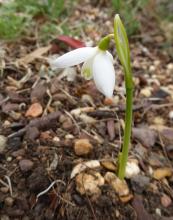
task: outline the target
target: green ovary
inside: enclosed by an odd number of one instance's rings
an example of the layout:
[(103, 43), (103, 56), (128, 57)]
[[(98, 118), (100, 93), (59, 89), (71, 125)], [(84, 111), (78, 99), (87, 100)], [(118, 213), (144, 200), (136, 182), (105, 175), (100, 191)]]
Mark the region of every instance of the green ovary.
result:
[(92, 74), (91, 75), (91, 70), (89, 68), (85, 68), (87, 69), (84, 69), (83, 74), (86, 79), (90, 79)]

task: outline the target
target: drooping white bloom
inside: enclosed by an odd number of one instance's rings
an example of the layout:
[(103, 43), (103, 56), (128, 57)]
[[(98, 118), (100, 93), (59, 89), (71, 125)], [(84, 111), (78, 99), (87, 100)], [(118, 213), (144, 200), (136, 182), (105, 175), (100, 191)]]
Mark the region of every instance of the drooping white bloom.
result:
[(98, 90), (107, 97), (110, 98), (112, 97), (115, 83), (115, 73), (113, 65), (113, 58), (111, 54), (107, 51), (100, 50), (98, 47), (82, 47), (84, 48), (79, 48), (65, 54), (55, 59), (49, 59), (49, 62), (52, 68), (52, 69), (65, 68), (72, 66), (77, 65), (83, 62), (84, 62), (83, 66), (82, 67), (82, 75), (87, 79), (91, 79), (92, 77)]

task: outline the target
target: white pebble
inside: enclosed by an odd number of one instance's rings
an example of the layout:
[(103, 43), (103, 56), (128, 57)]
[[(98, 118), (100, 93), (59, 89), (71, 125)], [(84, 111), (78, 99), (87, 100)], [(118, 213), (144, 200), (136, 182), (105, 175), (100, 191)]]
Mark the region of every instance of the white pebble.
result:
[(169, 118), (172, 119), (173, 119), (173, 111), (170, 111), (169, 114)]
[(157, 215), (162, 216), (161, 212), (162, 211), (158, 208), (157, 207), (155, 211)]
[(140, 171), (139, 167), (136, 161), (129, 161), (127, 162), (126, 171), (126, 176), (125, 174), (126, 178), (132, 178), (132, 177), (137, 175), (141, 172)]

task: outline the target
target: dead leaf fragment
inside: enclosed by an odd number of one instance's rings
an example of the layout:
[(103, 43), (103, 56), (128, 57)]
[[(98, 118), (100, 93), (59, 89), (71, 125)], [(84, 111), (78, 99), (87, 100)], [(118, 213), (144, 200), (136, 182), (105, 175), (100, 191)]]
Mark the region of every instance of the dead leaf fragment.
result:
[(42, 102), (44, 97), (45, 97), (46, 93), (47, 87), (46, 83), (42, 82), (39, 83), (32, 89), (30, 97), (31, 97), (31, 101), (32, 103), (40, 101), (38, 102)]
[(173, 128), (167, 127), (163, 125), (152, 125), (151, 128), (159, 133), (161, 138), (165, 145), (172, 145), (173, 141)]
[(43, 109), (40, 103), (35, 103), (31, 105), (27, 111), (25, 115), (27, 117), (34, 117), (34, 118), (39, 116), (43, 113)]
[(41, 47), (37, 49), (23, 57), (19, 59), (17, 59), (16, 63), (19, 65), (26, 65), (30, 63), (36, 59), (39, 58), (43, 58), (42, 55), (46, 53), (50, 50), (51, 46), (49, 45), (50, 46), (42, 47)]
[(166, 177), (168, 177), (172, 176), (172, 169), (168, 167), (163, 167), (165, 168), (160, 168), (156, 169), (153, 173), (153, 177), (157, 180), (160, 180)]
[(109, 119), (111, 120), (108, 120), (107, 124), (107, 128), (109, 136), (111, 141), (114, 140), (115, 136), (115, 124), (113, 119)]

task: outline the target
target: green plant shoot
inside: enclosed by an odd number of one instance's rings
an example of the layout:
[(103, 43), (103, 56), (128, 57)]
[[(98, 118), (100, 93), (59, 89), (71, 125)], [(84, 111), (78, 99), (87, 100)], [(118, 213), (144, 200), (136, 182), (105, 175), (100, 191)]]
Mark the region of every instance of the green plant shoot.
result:
[(112, 98), (115, 84), (115, 73), (113, 63), (113, 59), (112, 55), (108, 51), (110, 40), (114, 37), (118, 55), (121, 63), (123, 67), (125, 74), (126, 96), (126, 111), (125, 122), (124, 141), (123, 145), (122, 150), (119, 155), (119, 166), (118, 177), (124, 180), (127, 161), (130, 142), (132, 121), (132, 105), (133, 91), (132, 70), (131, 72), (130, 54), (128, 40), (125, 29), (118, 15), (116, 15), (114, 25), (114, 34), (109, 34), (100, 40), (97, 47), (85, 47), (76, 49), (65, 54), (55, 59), (50, 59), (49, 62), (52, 68), (52, 69), (65, 68), (84, 62), (81, 72), (83, 77), (88, 80), (93, 78), (96, 86), (99, 91), (108, 98)]
[(125, 175), (126, 167), (128, 156), (130, 141), (131, 136), (132, 118), (133, 95), (133, 83), (131, 66), (129, 45), (127, 35), (123, 24), (119, 16), (120, 15), (116, 15), (114, 21), (114, 35), (117, 53), (120, 61), (123, 67), (125, 75), (126, 96), (126, 102), (125, 123), (124, 138), (123, 143), (122, 150), (119, 155), (118, 161), (119, 165), (118, 176), (120, 179), (124, 179)]

